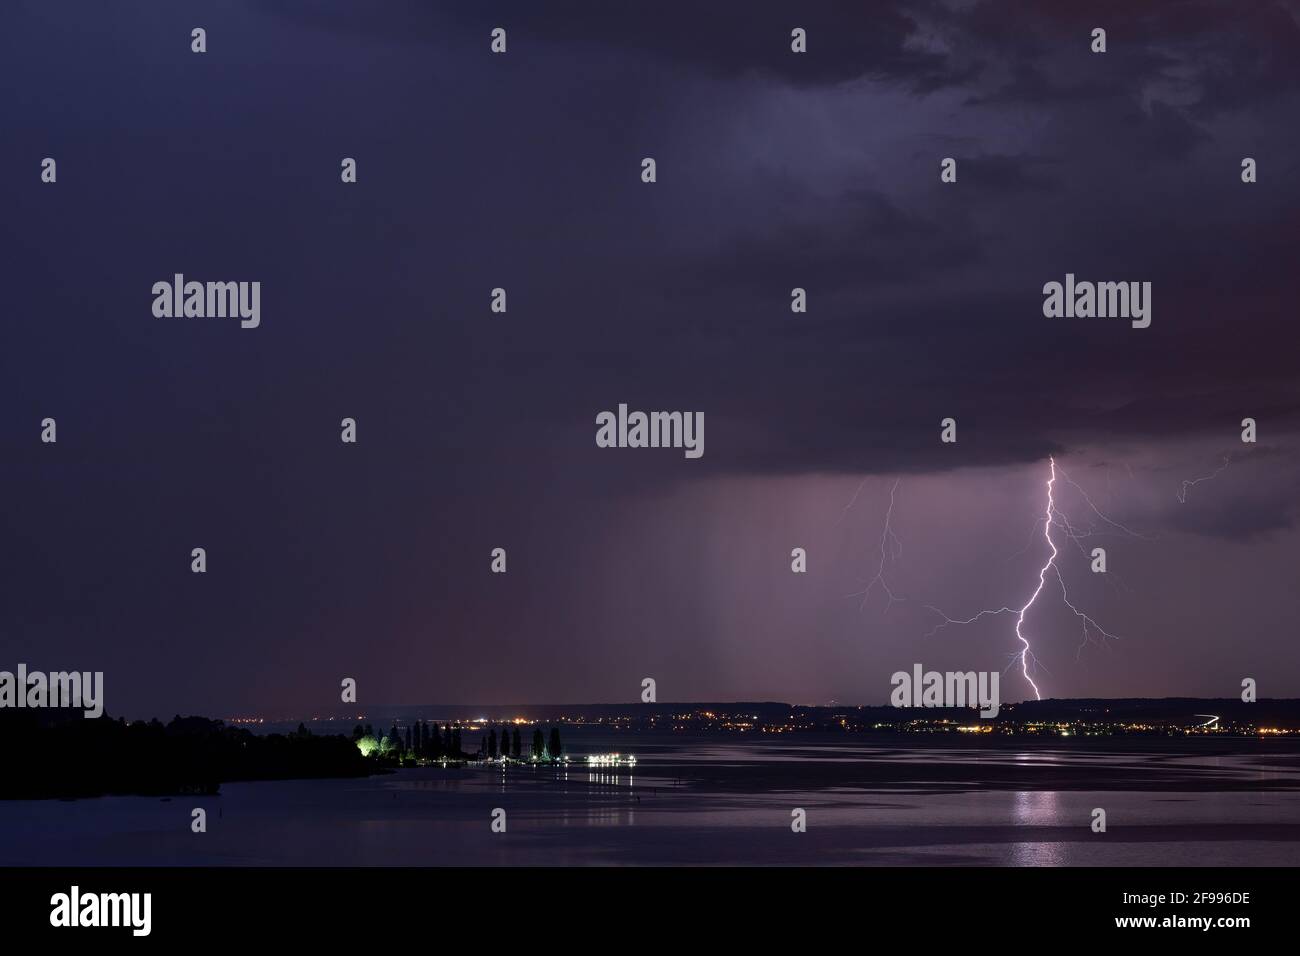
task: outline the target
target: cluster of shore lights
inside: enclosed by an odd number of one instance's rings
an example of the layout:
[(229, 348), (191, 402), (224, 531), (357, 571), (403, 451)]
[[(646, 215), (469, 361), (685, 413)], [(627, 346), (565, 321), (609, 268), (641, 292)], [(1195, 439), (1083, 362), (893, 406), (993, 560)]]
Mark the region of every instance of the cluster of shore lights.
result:
[(618, 753), (587, 755), (586, 760), (587, 765), (591, 767), (624, 766), (636, 766), (636, 758), (632, 755), (622, 755)]

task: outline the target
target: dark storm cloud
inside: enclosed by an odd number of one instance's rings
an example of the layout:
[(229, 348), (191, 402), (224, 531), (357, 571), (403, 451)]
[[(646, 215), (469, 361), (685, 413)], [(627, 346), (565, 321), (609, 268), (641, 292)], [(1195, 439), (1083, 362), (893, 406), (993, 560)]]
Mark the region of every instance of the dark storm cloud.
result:
[(981, 155), (965, 158), (962, 163), (962, 170), (981, 184), (981, 188), (991, 194), (1013, 195), (1026, 192), (1049, 191), (1056, 187), (1050, 174), (1052, 166), (1060, 162), (1049, 158), (1023, 154), (1019, 155)]
[(884, 282), (904, 282), (931, 274), (936, 260), (954, 267), (969, 267), (981, 259), (981, 247), (969, 231), (951, 228), (953, 222), (928, 218), (906, 210), (879, 192), (849, 191), (784, 219), (777, 211), (767, 236), (739, 238), (720, 261), (713, 262), (707, 274), (710, 284), (728, 279), (750, 282), (756, 276), (792, 275), (822, 294)]
[[(863, 78), (896, 82), (923, 93), (967, 79), (968, 70), (954, 71), (948, 56), (908, 46), (918, 27), (905, 4), (889, 2), (865, 4), (851, 0), (825, 0), (793, 7), (788, 3), (728, 1), (701, 3), (674, 0), (650, 5), (602, 3), (591, 0), (554, 0), (550, 3), (510, 2), (474, 5), (401, 3), (381, 27), (362, 7), (296, 0), (267, 7), (271, 12), (343, 33), (381, 31), (385, 37), (414, 42), (433, 39), (448, 30), (480, 39), (485, 50), (491, 29), (505, 27), (520, 53), (539, 41), (551, 48), (595, 46), (657, 59), (676, 70), (693, 70), (716, 77), (760, 75), (798, 86), (825, 86)], [(791, 30), (797, 25), (815, 38), (817, 56), (797, 59), (790, 56)]]
[[(490, 214), (498, 193), (507, 235), (497, 235), (438, 177), (411, 203), (362, 204), (338, 221), (388, 262), (464, 263), (475, 281), (491, 283), (482, 253), (510, 249), (536, 306), (560, 301), (566, 287), (609, 291), (597, 307), (576, 300), (565, 319), (519, 330), (499, 357), (468, 327), (450, 331), (454, 343), (509, 373), (514, 389), (485, 396), (458, 427), (468, 436), (512, 406), (514, 393), (537, 396), (515, 420), (525, 427), (586, 419), (595, 393), (620, 380), (652, 393), (668, 381), (735, 418), (738, 455), (710, 454), (703, 469), (761, 461), (781, 471), (862, 465), (839, 429), (888, 434), (902, 420), (884, 468), (929, 467), (936, 455), (909, 430), (944, 407), (1001, 427), (1004, 434), (970, 453), (997, 461), (1019, 440), (1027, 460), (1056, 445), (1053, 428), (1089, 429), (1092, 416), (1055, 397), (1116, 388), (1131, 393), (1129, 411), (1090, 426), (1161, 437), (1221, 419), (1232, 403), (1294, 415), (1289, 395), (1291, 323), (1273, 302), (1289, 291), (1286, 265), (1297, 204), (1294, 185), (1271, 172), (1282, 156), (1265, 156), (1268, 210), (1244, 211), (1233, 169), (1203, 147), (1229, 147), (1193, 118), (1193, 106), (1145, 98), (1149, 87), (1233, 22), (1223, 6), (1196, 5), (1187, 19), (1170, 8), (1112, 7), (1080, 13), (1034, 4), (1017, 6), (1014, 30), (990, 4), (813, 7), (806, 22), (818, 54), (800, 58), (787, 52), (789, 9), (775, 4), (653, 10), (593, 4), (568, 17), (527, 4), (468, 10), (400, 3), (379, 22), (352, 3), (264, 6), (267, 14), (329, 27), (341, 38), (355, 28), (401, 44), (410, 60), (477, 38), (440, 66), (485, 100), (482, 148), (506, 153), (507, 129), (547, 125), (507, 109), (518, 92), (487, 79), (486, 24), (507, 23), (514, 56), (563, 79), (555, 94), (590, 96), (588, 115), (623, 112), (620, 128), (645, 127), (639, 135), (550, 116), (562, 147), (529, 152), (517, 187), (504, 162), (473, 181), (473, 162), (449, 169)], [(740, 138), (693, 145), (683, 137), (710, 123), (697, 92), (681, 81), (658, 89), (670, 102), (653, 108), (634, 91), (644, 72), (610, 76), (579, 94), (562, 63), (583, 47), (626, 52), (699, 71), (713, 91), (708, 110), (765, 103), (791, 86), (803, 111), (841, 103), (854, 79), (903, 91), (941, 127), (945, 111), (916, 91), (952, 89), (971, 115), (948, 148), (899, 136), (908, 164), (833, 166), (814, 153), (778, 177), (742, 175), (755, 161), (754, 144)], [(1042, 320), (1039, 288), (1067, 271), (1099, 278), (1154, 278), (1158, 323), (1150, 333)], [(657, 198), (671, 214), (644, 231), (646, 207), (606, 179), (575, 181), (573, 168), (596, 170), (635, 160), (651, 143), (668, 155)], [(1272, 16), (1244, 18), (1219, 55), (1246, 60), (1287, 40), (1286, 22)], [(684, 163), (717, 147), (733, 151), (738, 177), (681, 185)], [(726, 196), (734, 221), (715, 213), (711, 248), (679, 240), (693, 231), (701, 193)], [(367, 365), (416, 371), (414, 353), (378, 331)], [(379, 282), (375, 296), (403, 311), (420, 308), (420, 294)], [(814, 312), (793, 325), (785, 305), (794, 284), (809, 288)], [(694, 356), (716, 362), (725, 351), (731, 368), (691, 389)], [(1100, 16), (1111, 30), (1111, 54), (1087, 54), (1087, 29)], [(558, 181), (589, 194), (587, 202), (548, 205), (546, 183)], [(958, 187), (937, 185), (937, 157), (952, 152), (962, 165)], [(1253, 301), (1249, 323), (1223, 345), (1223, 323), (1241, 301)], [(791, 419), (769, 423), (772, 381), (784, 382)], [(808, 349), (798, 325), (816, 330), (826, 353), (790, 362), (790, 350)], [(1182, 177), (1186, 186), (1227, 180), (1192, 204), (1166, 181)], [(796, 152), (805, 127), (767, 129), (769, 142)], [(412, 132), (439, 161), (460, 162), (418, 123)], [(890, 102), (862, 118), (887, 132), (901, 123)], [(1259, 103), (1286, 91), (1275, 66), (1262, 73)], [(608, 330), (605, 302), (624, 303), (622, 332)], [(550, 264), (534, 245), (541, 238), (570, 254)], [(290, 222), (308, 196), (275, 198)], [(837, 143), (852, 155), (875, 130), (864, 122), (862, 136)], [(572, 377), (601, 385), (556, 391), (550, 383)], [(437, 234), (449, 221), (462, 231), (459, 242), (437, 242)], [(763, 435), (763, 449), (741, 454), (746, 433)], [(277, 246), (255, 234), (245, 239), (270, 256)], [(1027, 119), (1041, 128), (1028, 142), (1018, 129)], [(415, 171), (415, 164), (383, 173), (394, 181)], [(450, 363), (445, 346), (423, 362)], [(1203, 287), (1209, 274), (1231, 278), (1217, 287)], [(882, 406), (905, 410), (878, 422)], [(1179, 80), (1202, 97), (1209, 86)], [(324, 137), (302, 123), (299, 136)]]
[[(1018, 2), (962, 4), (957, 11), (936, 14), (970, 46), (985, 51), (987, 63), (1002, 65), (1012, 79), (1001, 88), (1001, 96), (1036, 101), (1048, 96), (1058, 103), (1089, 95), (1087, 90), (1140, 91), (1147, 82), (1165, 80), (1192, 94), (1191, 110), (1201, 114), (1262, 105), (1295, 92), (1300, 85), (1300, 18), (1293, 3), (1269, 2), (1245, 6), (1213, 0), (1172, 4), (1119, 2), (1082, 5), (1041, 3), (1022, 0)], [(1061, 68), (1086, 50), (1092, 28), (1108, 30), (1108, 76), (1095, 78), (1085, 85), (1058, 81), (1079, 76)]]

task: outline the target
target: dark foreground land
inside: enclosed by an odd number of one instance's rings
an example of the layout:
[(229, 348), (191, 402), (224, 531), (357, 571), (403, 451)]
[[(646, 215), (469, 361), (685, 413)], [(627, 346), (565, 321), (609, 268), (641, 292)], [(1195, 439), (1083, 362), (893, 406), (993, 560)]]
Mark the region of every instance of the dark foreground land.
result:
[(165, 725), (156, 720), (129, 723), (106, 716), (85, 720), (80, 714), (46, 710), (0, 710), (0, 751), (5, 754), (6, 770), (0, 777), (0, 799), (76, 798), (109, 795), (215, 794), (222, 783), (236, 781), (365, 776), (376, 771), (375, 763), (363, 759), (354, 743), (341, 736), (321, 736), (306, 732), (260, 736), (200, 717), (177, 717)]

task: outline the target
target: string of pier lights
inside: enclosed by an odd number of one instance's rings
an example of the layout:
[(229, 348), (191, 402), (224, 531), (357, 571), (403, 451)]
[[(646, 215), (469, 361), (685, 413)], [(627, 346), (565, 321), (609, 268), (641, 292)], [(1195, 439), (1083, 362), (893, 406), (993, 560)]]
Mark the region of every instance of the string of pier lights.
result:
[(632, 767), (636, 765), (636, 758), (632, 755), (622, 755), (618, 753), (589, 755), (585, 759), (588, 767), (601, 767), (624, 766)]

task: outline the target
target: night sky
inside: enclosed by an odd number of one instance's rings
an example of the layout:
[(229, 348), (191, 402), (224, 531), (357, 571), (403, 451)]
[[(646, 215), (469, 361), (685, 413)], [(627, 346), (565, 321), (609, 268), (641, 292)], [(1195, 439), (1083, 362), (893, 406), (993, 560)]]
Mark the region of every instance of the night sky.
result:
[[(1120, 639), (1086, 643), (1052, 580), (1029, 618), (1044, 696), (1235, 696), (1249, 675), (1263, 696), (1300, 696), (1298, 239), (1300, 235), (1300, 15), (1283, 4), (1195, 3), (452, 3), (337, 0), (207, 3), (33, 1), (7, 4), (0, 16), (0, 237), (5, 306), (0, 357), (0, 668), (103, 670), (110, 714), (308, 714), (337, 707), (341, 678), (357, 678), (361, 703), (634, 701), (649, 675), (661, 699), (885, 703), (895, 669), (1003, 669), (1018, 647), (1007, 615), (928, 634), (941, 619), (1027, 601), (1047, 553), (1041, 525), (1050, 455), (1079, 487), (1057, 483), (1060, 507), (1108, 553), (1109, 573), (1095, 576), (1072, 541), (1060, 558), (1072, 600)], [(179, 272), (192, 279), (261, 281), (261, 324), (153, 317), (151, 286)], [(595, 415), (618, 407), (705, 412), (705, 454), (595, 447)], [(1153, 322), (1043, 316), (1042, 286), (1071, 272), (1082, 280), (1151, 281)], [(882, 526), (896, 480), (895, 504), (880, 585)], [(1006, 701), (1027, 695), (1013, 670), (1002, 682)], [(357, 158), (358, 183), (340, 183), (341, 158)], [(808, 549), (808, 574), (791, 573), (791, 548)], [(940, 159), (957, 158), (958, 182), (940, 183)], [(790, 312), (793, 287), (808, 289), (808, 314)], [(508, 573), (489, 573), (494, 547), (508, 549)], [(789, 51), (794, 26), (808, 30), (808, 54)], [(958, 443), (938, 441), (945, 416), (958, 419)], [(40, 443), (42, 418), (57, 419), (58, 444)], [(489, 52), (494, 26), (508, 30), (508, 53)], [(357, 444), (340, 442), (341, 418), (358, 420)], [(40, 182), (42, 158), (58, 160), (58, 183)], [(208, 573), (190, 573), (193, 547), (207, 549)], [(208, 53), (189, 51), (194, 26), (207, 29)], [(1258, 183), (1241, 182), (1242, 157), (1258, 160)], [(488, 309), (496, 286), (508, 289), (508, 313)], [(1240, 441), (1245, 416), (1258, 420), (1258, 444)], [(1090, 53), (1090, 30), (1101, 26), (1109, 52)], [(645, 156), (657, 159), (658, 182), (640, 182)]]

